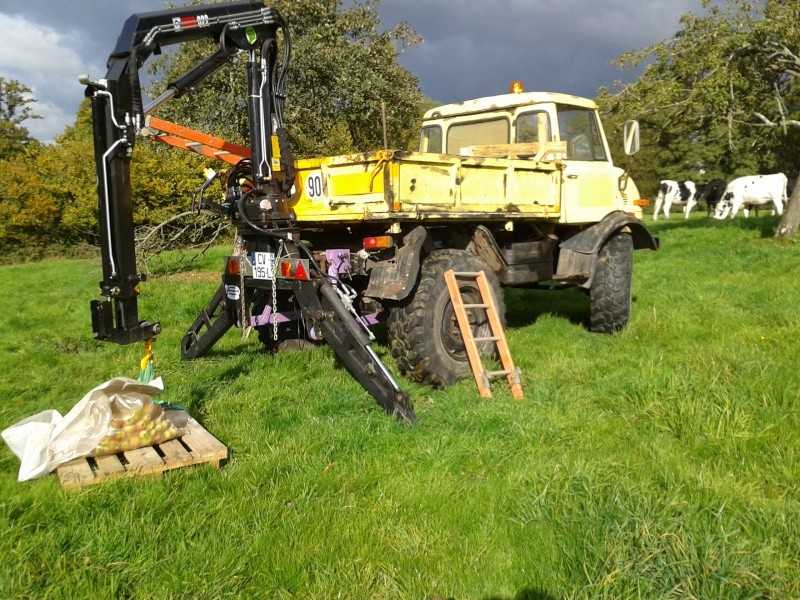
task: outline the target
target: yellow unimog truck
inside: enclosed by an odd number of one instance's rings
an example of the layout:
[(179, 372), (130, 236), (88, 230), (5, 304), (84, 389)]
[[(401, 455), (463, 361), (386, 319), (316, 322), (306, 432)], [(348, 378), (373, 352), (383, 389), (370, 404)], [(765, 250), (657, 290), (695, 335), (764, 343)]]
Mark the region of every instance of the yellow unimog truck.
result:
[[(349, 257), (345, 272), (356, 280), (360, 300), (388, 312), (390, 348), (402, 371), (413, 379), (444, 386), (469, 373), (467, 361), (443, 275), (446, 270), (487, 272), (498, 306), (503, 306), (502, 287), (547, 288), (577, 287), (589, 294), (590, 330), (598, 332), (617, 332), (627, 324), (631, 308), (632, 251), (641, 248), (657, 249), (657, 243), (641, 220), (641, 200), (637, 187), (624, 170), (614, 165), (594, 101), (559, 93), (517, 92), (437, 107), (425, 113), (418, 151), (380, 150), (361, 154), (296, 161), (296, 187), (288, 203), (315, 249), (330, 247), (338, 236)], [(632, 155), (638, 148), (638, 124), (628, 122), (619, 148)], [(477, 302), (478, 293), (473, 284), (464, 283), (463, 295)], [(487, 323), (475, 323), (476, 335), (486, 334)]]
[[(230, 220), (237, 233), (236, 250), (226, 260), (219, 288), (181, 340), (181, 355), (188, 360), (205, 355), (230, 327), (254, 328), (268, 350), (324, 341), (385, 410), (412, 423), (415, 417), (408, 398), (371, 348), (370, 325), (386, 319), (390, 349), (403, 373), (414, 380), (444, 387), (471, 372), (444, 277), (444, 271), (485, 272), (502, 319), (504, 287), (580, 288), (589, 295), (590, 329), (610, 333), (625, 327), (630, 316), (633, 249), (658, 247), (641, 218), (638, 188), (622, 169), (615, 167), (594, 102), (564, 94), (519, 92), (445, 105), (425, 113), (418, 151), (383, 149), (345, 156), (293, 160), (283, 117), (291, 42), (287, 25), (277, 11), (248, 0), (133, 14), (126, 22), (103, 79), (82, 79), (92, 106), (103, 278), (99, 288), (104, 299), (91, 302), (92, 324), (97, 339), (124, 344), (148, 340), (161, 331), (159, 322), (139, 320), (137, 300), (143, 276), (136, 272), (130, 162), (137, 138), (145, 137), (184, 147), (228, 162), (230, 169), (213, 173), (198, 192), (198, 204)], [(245, 55), (250, 146), (246, 148), (156, 120), (154, 113), (162, 103), (185, 95), (240, 53)], [(167, 86), (163, 94), (145, 106), (138, 73), (148, 57), (167, 45), (198, 40), (215, 42), (220, 49)], [(629, 122), (623, 133), (626, 154), (638, 150), (638, 124)], [(480, 298), (476, 282), (463, 280), (460, 291), (467, 304)], [(471, 321), (475, 338), (489, 338), (486, 316)], [(214, 179), (224, 181), (222, 197), (211, 197)], [(484, 352), (496, 348), (491, 341), (483, 341)]]

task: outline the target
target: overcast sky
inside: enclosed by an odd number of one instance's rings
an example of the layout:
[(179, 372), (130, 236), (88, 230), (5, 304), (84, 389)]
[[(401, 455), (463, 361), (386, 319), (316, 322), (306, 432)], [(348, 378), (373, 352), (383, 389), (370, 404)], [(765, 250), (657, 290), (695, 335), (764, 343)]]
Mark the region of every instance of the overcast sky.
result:
[[(672, 36), (679, 29), (678, 20), (682, 13), (700, 11), (699, 0), (381, 0), (379, 15), (386, 26), (405, 20), (425, 39), (423, 43), (404, 52), (400, 63), (418, 77), (423, 94), (445, 103), (506, 92), (510, 81), (523, 80), (528, 91), (557, 91), (593, 98), (600, 86), (611, 86), (615, 79), (630, 80), (633, 74), (620, 72), (609, 63), (621, 54)], [(105, 64), (125, 20), (132, 13), (163, 10), (165, 0), (0, 0), (0, 77), (18, 80), (32, 89), (36, 98), (35, 111), (44, 118), (24, 122), (31, 134), (42, 140), (50, 140), (71, 124), (84, 93), (77, 76), (88, 73), (94, 79), (105, 76)]]

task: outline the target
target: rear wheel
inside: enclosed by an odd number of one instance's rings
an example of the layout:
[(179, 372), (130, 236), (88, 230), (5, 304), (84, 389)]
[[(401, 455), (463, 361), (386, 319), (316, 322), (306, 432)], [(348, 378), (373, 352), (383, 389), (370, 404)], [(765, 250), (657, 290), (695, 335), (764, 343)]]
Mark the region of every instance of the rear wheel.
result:
[[(417, 289), (406, 303), (391, 310), (389, 321), (389, 342), (392, 354), (403, 374), (416, 381), (439, 387), (447, 386), (467, 376), (471, 372), (467, 355), (444, 277), (446, 270), (473, 272), (484, 270), (497, 307), (501, 322), (505, 327), (505, 308), (502, 291), (496, 276), (480, 257), (462, 250), (445, 249), (432, 252), (423, 263)], [(490, 328), (485, 311), (469, 310), (468, 314), (474, 337), (484, 337), (490, 335)], [(460, 281), (460, 290), (465, 303), (480, 303), (480, 294), (476, 280)], [(490, 340), (477, 344), (482, 355), (489, 356), (496, 354), (496, 347)]]
[[(306, 330), (301, 320), (280, 323), (275, 326), (271, 323), (256, 327), (258, 338), (267, 352), (272, 353), (280, 351), (303, 350), (313, 347), (314, 343), (306, 339)], [(261, 315), (267, 306), (271, 306), (271, 292), (264, 290), (257, 290), (254, 295), (252, 311), (252, 315)], [(279, 312), (289, 312), (300, 311), (297, 306), (279, 295), (277, 306)]]
[(631, 312), (632, 298), (633, 244), (630, 234), (620, 233), (607, 240), (599, 252), (597, 264), (590, 291), (590, 330), (599, 333), (614, 333), (622, 330), (628, 323)]

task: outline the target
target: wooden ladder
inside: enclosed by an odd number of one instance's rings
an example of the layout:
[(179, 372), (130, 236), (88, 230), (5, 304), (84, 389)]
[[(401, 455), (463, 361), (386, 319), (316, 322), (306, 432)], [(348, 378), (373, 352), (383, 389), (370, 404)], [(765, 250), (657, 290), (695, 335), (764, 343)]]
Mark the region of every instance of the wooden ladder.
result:
[(238, 164), (242, 159), (252, 157), (250, 149), (192, 129), (151, 116), (147, 116), (144, 127), (139, 134), (152, 140), (186, 150), (192, 151), (207, 157), (217, 159), (233, 165)]
[[(506, 375), (514, 398), (520, 400), (523, 396), (518, 368), (514, 365), (499, 316), (495, 302), (484, 271), (474, 272), (455, 272), (450, 268), (444, 275), (470, 363), (481, 397), (492, 398), (492, 393), (489, 384), (491, 378)], [(503, 368), (499, 371), (486, 371), (482, 363), (477, 344), (477, 342), (490, 341), (495, 342)], [(466, 310), (485, 310), (490, 326), (491, 335), (484, 337), (474, 337)], [(457, 279), (476, 280), (481, 298), (481, 304), (464, 304)]]

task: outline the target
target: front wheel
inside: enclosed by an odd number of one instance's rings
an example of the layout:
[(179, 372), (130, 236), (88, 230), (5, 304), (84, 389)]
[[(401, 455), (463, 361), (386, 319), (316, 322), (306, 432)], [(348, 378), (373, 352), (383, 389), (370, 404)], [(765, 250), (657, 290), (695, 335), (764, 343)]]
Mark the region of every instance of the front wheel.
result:
[(631, 312), (632, 298), (633, 244), (630, 234), (620, 233), (607, 240), (599, 253), (594, 277), (592, 281), (590, 292), (590, 330), (599, 333), (614, 333), (622, 330), (628, 323)]
[[(505, 306), (502, 291), (496, 276), (481, 258), (463, 250), (446, 249), (432, 252), (423, 263), (417, 288), (405, 304), (391, 309), (388, 326), (391, 352), (403, 374), (413, 380), (438, 387), (445, 387), (471, 374), (468, 358), (444, 276), (447, 270), (452, 269), (457, 272), (471, 272), (484, 271), (494, 298), (501, 324), (505, 327)], [(490, 326), (485, 311), (469, 310), (468, 314), (474, 337), (486, 337), (490, 335)], [(465, 304), (481, 303), (477, 281), (469, 280), (458, 283)], [(496, 347), (490, 340), (478, 343), (478, 349), (482, 355), (489, 356), (496, 354)]]

